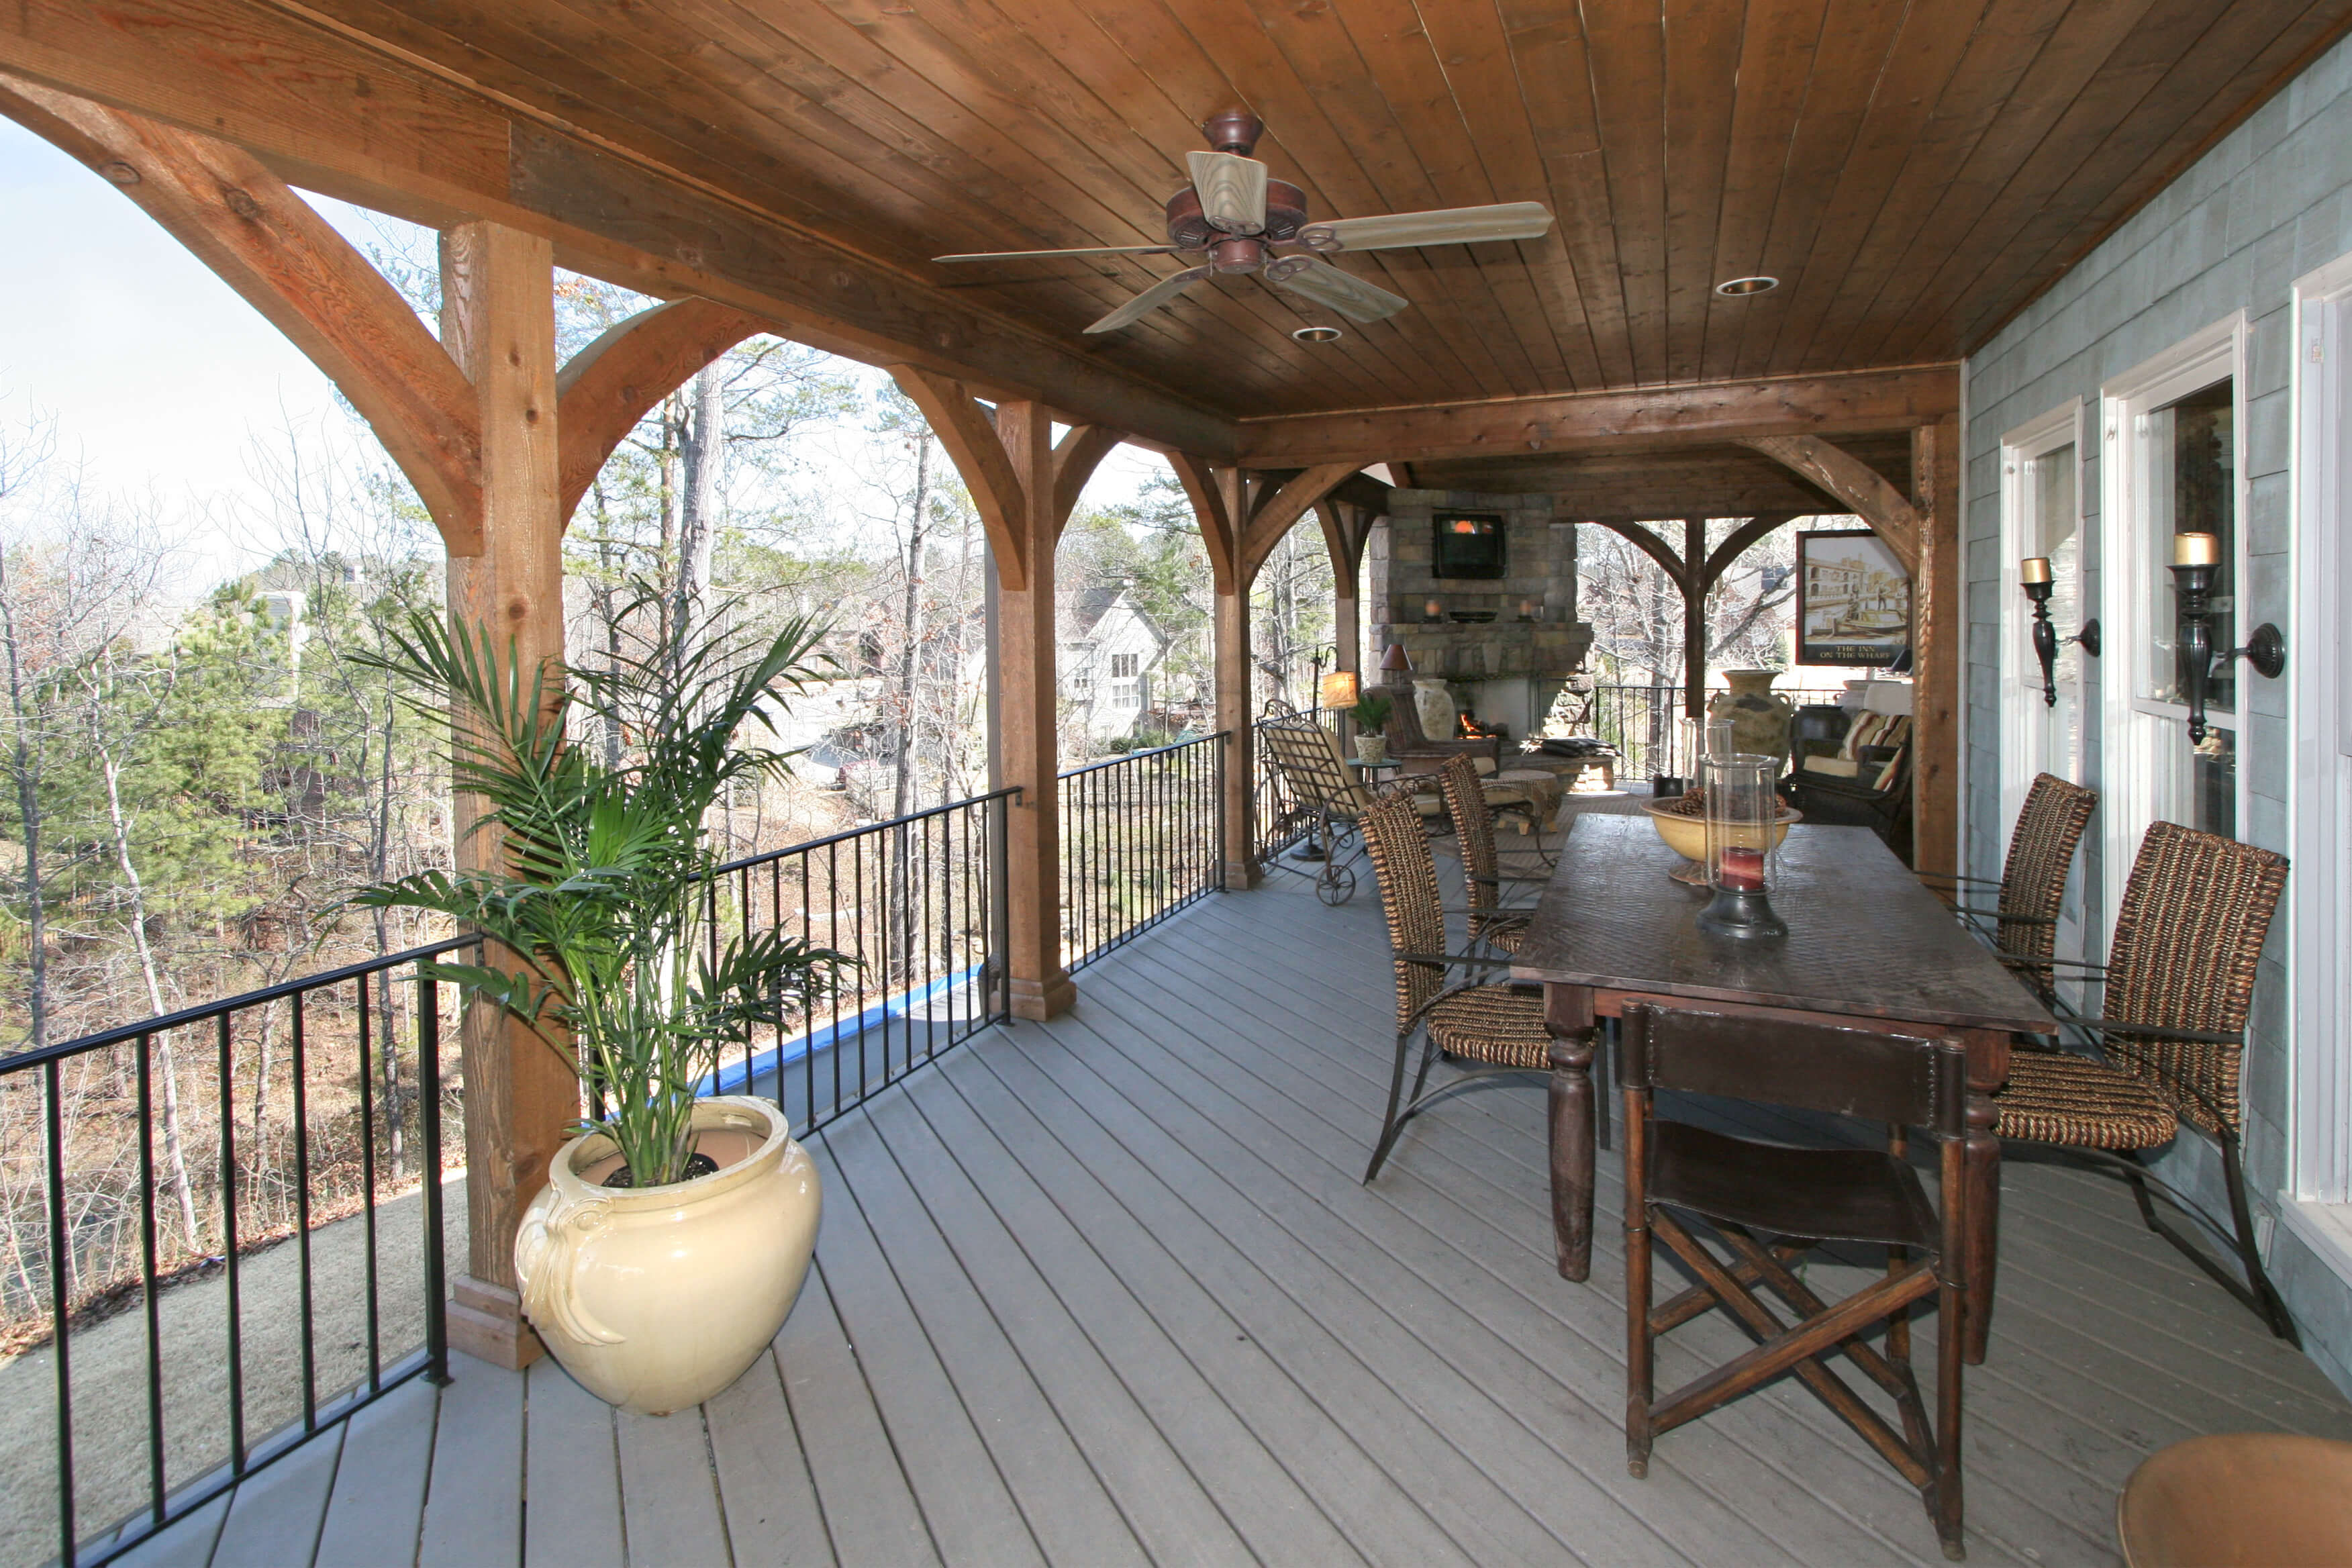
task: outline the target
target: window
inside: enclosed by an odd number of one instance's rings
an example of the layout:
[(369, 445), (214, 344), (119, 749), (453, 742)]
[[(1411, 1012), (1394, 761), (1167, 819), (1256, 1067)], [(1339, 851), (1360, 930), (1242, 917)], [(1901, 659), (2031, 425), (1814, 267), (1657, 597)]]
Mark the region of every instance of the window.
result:
[(1132, 679), (1139, 674), (1139, 654), (1112, 654), (1110, 675), (1115, 679)]
[(1124, 681), (1113, 683), (1111, 700), (1113, 707), (1120, 709), (1135, 709), (1140, 706), (1139, 681)]
[[(2220, 561), (2213, 600), (2212, 647), (2234, 647), (2235, 637), (2236, 478), (2233, 378), (2229, 377), (2137, 416), (2135, 431), (2142, 513), (2137, 545), (2147, 619), (2131, 675), (2135, 703), (2159, 719), (2186, 702), (2186, 665), (2177, 639), (2178, 616), (2169, 570), (2176, 535), (2193, 532), (2214, 534), (2220, 542)], [(2200, 746), (2173, 748), (2154, 773), (2156, 816), (2231, 837), (2236, 832), (2236, 734), (2225, 724), (2236, 707), (2237, 661), (2214, 660), (2207, 689), (2207, 709), (2217, 720)]]

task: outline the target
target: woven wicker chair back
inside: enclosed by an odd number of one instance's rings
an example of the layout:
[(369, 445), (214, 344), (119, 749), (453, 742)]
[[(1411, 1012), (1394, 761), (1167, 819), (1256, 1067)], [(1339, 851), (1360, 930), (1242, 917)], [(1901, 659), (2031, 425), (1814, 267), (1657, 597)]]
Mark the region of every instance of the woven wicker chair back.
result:
[[(1360, 819), (1363, 837), (1375, 869), (1393, 953), (1442, 954), (1446, 949), (1443, 910), (1434, 862), (1416, 809), (1408, 795), (1398, 793), (1385, 796)], [(1442, 989), (1445, 974), (1441, 965), (1408, 963), (1398, 957), (1393, 962), (1399, 1031), (1409, 1030), (1421, 1008)]]
[[(2056, 929), (2068, 877), (2081, 838), (2098, 803), (2097, 794), (2043, 772), (2033, 782), (2012, 832), (2000, 889), (1998, 942), (2003, 952), (2026, 960), (2049, 961), (2054, 954)], [(2029, 970), (2037, 988), (2046, 994), (2051, 987), (2051, 970), (2045, 966)]]
[(1353, 815), (1369, 805), (1360, 785), (1348, 776), (1332, 738), (1309, 716), (1293, 714), (1262, 721), (1258, 730), (1275, 766), (1283, 775), (1297, 802), (1309, 808)]
[[(2235, 1032), (2246, 1026), (2262, 950), (2289, 870), (2285, 857), (2237, 841), (2158, 820), (2145, 836), (2120, 902), (2100, 1012), (2108, 1020), (2196, 1031)], [(2181, 1119), (2210, 1132), (2236, 1131), (2240, 1123), (2241, 1046), (2152, 1040), (2109, 1033), (2110, 1058), (2163, 1092)]]
[(1440, 769), (1441, 786), (1455, 831), (1457, 847), (1466, 877), (1466, 903), (1480, 909), (1493, 908), (1498, 903), (1498, 855), (1494, 831), (1494, 820), (1472, 758), (1460, 754), (1448, 758)]

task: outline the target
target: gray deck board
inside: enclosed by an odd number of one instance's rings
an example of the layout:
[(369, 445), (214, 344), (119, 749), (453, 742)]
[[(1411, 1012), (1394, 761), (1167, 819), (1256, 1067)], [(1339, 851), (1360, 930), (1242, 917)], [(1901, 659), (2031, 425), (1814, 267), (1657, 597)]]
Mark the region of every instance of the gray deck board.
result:
[(412, 1561), (420, 1526), (437, 1415), (438, 1390), (421, 1378), (411, 1380), (352, 1416), (342, 1439), (342, 1450), (313, 1562), (320, 1568), (373, 1568), (389, 1561)]
[[(772, 1352), (707, 1407), (661, 1420), (614, 1418), (548, 1364), (521, 1378), (464, 1362), (450, 1389), (407, 1388), (329, 1438), (135, 1553), (143, 1562), (260, 1561), (240, 1542), (316, 1541), (319, 1563), (419, 1562), (788, 1564), (1561, 1563), (1935, 1563), (1937, 1545), (1916, 1496), (1801, 1388), (1780, 1383), (1661, 1439), (1647, 1480), (1623, 1472), (1621, 1193), (1613, 1155), (1601, 1158), (1592, 1282), (1570, 1286), (1552, 1269), (1541, 1084), (1517, 1079), (1450, 1100), (1411, 1128), (1376, 1184), (1359, 1180), (1387, 1089), (1391, 1011), (1384, 939), (1369, 872), (1353, 904), (1328, 910), (1296, 879), (1206, 902), (1081, 972), (1075, 1012), (987, 1033), (811, 1141), (826, 1188), (817, 1267)], [(2126, 1189), (2072, 1166), (2017, 1158), (2005, 1166), (2001, 1271), (1990, 1362), (1967, 1373), (1970, 1560), (2112, 1564), (2115, 1491), (2148, 1451), (2197, 1432), (2273, 1428), (2352, 1438), (2352, 1404), (2139, 1222)], [(1729, 1323), (1702, 1320), (1665, 1342), (1662, 1384), (1746, 1345)], [(1820, 1131), (1771, 1110), (1694, 1104), (1677, 1110), (1773, 1138)], [(1861, 1268), (1832, 1259), (1810, 1266), (1826, 1290), (1860, 1282)], [(1933, 1316), (1915, 1352), (1932, 1376)]]
[(523, 1553), (525, 1568), (625, 1568), (627, 1559), (614, 1411), (547, 1359), (526, 1370), (525, 1431), (526, 1500)]
[(342, 1432), (331, 1430), (295, 1449), (237, 1488), (210, 1560), (215, 1568), (278, 1568), (314, 1557), (342, 1447)]

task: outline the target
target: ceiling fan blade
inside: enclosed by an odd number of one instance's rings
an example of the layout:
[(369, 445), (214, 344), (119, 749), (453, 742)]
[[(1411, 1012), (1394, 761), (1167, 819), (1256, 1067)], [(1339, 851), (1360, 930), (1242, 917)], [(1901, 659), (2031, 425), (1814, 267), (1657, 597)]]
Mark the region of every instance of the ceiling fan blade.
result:
[(1217, 152), (1191, 152), (1187, 155), (1192, 184), (1201, 202), (1203, 216), (1211, 226), (1227, 234), (1253, 237), (1265, 228), (1268, 175), (1265, 164), (1255, 160)]
[(940, 263), (1076, 257), (1173, 254), (1176, 247), (1163, 246), (1086, 247), (991, 253), (972, 253), (933, 257), (932, 261)]
[(1087, 334), (1107, 332), (1124, 327), (1153, 310), (1168, 303), (1193, 284), (1211, 276), (1211, 268), (1203, 267), (1192, 268), (1171, 276), (1141, 292), (1085, 329)]
[(1308, 225), (1300, 231), (1298, 242), (1318, 251), (1374, 249), (1541, 237), (1554, 223), (1552, 214), (1539, 202), (1522, 202), (1336, 220)]
[(1378, 321), (1405, 309), (1412, 301), (1347, 273), (1315, 257), (1291, 256), (1271, 265), (1265, 273), (1270, 281), (1360, 322)]

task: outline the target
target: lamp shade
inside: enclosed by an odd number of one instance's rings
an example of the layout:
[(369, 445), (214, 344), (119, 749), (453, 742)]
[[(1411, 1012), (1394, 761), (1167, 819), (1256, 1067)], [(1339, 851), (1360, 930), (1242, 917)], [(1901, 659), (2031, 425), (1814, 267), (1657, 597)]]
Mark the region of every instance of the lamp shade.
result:
[(1354, 671), (1341, 670), (1322, 676), (1319, 689), (1319, 706), (1328, 710), (1353, 707), (1358, 700), (1358, 679)]
[(1410, 672), (1411, 667), (1404, 645), (1399, 641), (1389, 645), (1381, 658), (1380, 668), (1384, 672)]

